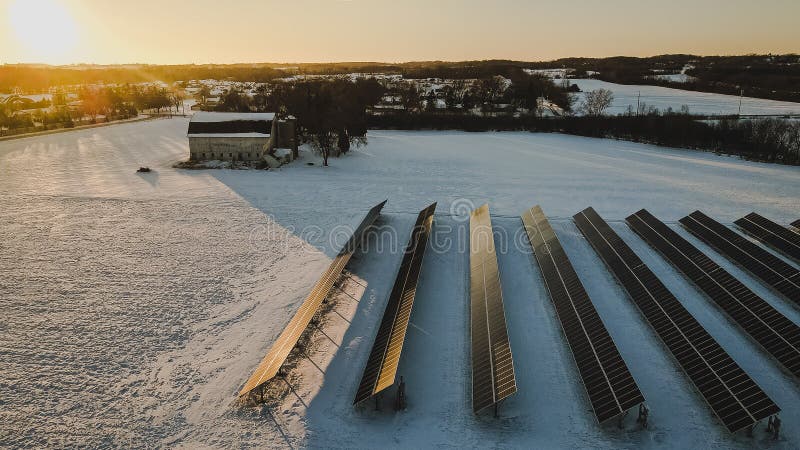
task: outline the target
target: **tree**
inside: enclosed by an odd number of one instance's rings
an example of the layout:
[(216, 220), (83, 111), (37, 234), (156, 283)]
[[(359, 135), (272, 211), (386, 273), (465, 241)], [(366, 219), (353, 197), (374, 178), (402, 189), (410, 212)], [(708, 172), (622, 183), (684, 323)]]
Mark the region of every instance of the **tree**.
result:
[(200, 103), (206, 103), (207, 99), (211, 96), (211, 92), (210, 88), (206, 85), (202, 85), (195, 95), (195, 99)]
[(233, 87), (225, 92), (221, 98), (220, 104), (215, 109), (219, 111), (238, 112), (250, 112), (250, 99), (236, 88)]
[(444, 99), (445, 105), (448, 110), (454, 110), (459, 105), (463, 106), (462, 102), (466, 85), (465, 80), (454, 80), (452, 84), (448, 85), (443, 88)]
[(170, 100), (176, 111), (176, 114), (179, 114), (181, 109), (183, 105), (184, 96), (177, 89), (170, 94)]
[(538, 106), (538, 98), (546, 96), (546, 87), (545, 83), (552, 85), (553, 83), (548, 79), (543, 80), (538, 76), (534, 77), (523, 73), (521, 77), (512, 80), (512, 84), (509, 90), (510, 102), (515, 109), (523, 108), (528, 110), (531, 113), (536, 113)]
[(477, 80), (473, 84), (472, 89), (476, 97), (481, 105), (486, 105), (488, 106), (494, 104), (499, 96), (503, 91), (503, 82), (504, 78), (501, 76), (493, 76)]
[(52, 99), (52, 103), (54, 107), (62, 107), (66, 106), (67, 102), (67, 97), (66, 93), (62, 88), (58, 88), (53, 95)]
[(410, 112), (418, 110), (421, 105), (419, 90), (414, 82), (406, 82), (408, 83), (403, 83), (398, 86), (398, 94), (403, 105), (406, 111)]
[(588, 116), (601, 116), (611, 105), (614, 98), (613, 93), (609, 90), (600, 88), (586, 93), (583, 101), (580, 107), (581, 112)]
[(359, 145), (364, 142), (367, 130), (367, 107), (372, 106), (383, 96), (384, 89), (376, 80), (357, 80), (353, 82), (347, 79), (336, 79), (280, 83), (275, 85), (270, 96), (270, 102), (274, 108), (297, 117), (297, 131), (305, 136), (315, 149), (323, 158), (323, 166), (327, 166), (329, 157), (335, 148), (339, 149), (340, 154), (348, 151), (352, 143)]
[(169, 108), (172, 106), (172, 102), (170, 98), (166, 89), (162, 88), (156, 88), (154, 85), (151, 98), (151, 108), (156, 108), (159, 114), (162, 108)]
[(427, 95), (426, 98), (425, 108), (427, 112), (435, 112), (437, 108), (437, 104), (438, 100), (435, 92), (432, 88)]
[(253, 98), (253, 103), (257, 111), (268, 111), (269, 103), (269, 99), (270, 95), (268, 86), (262, 83), (255, 87), (255, 92)]
[(79, 92), (79, 96), (84, 114), (91, 117), (91, 122), (95, 124), (97, 116), (107, 111), (109, 106), (107, 96), (98, 88), (92, 88), (83, 86)]

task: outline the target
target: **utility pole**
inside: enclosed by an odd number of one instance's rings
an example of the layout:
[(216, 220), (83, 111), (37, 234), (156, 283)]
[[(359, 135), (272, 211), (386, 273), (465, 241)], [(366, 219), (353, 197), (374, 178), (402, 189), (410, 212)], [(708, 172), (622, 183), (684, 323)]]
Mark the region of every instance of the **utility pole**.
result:
[(739, 118), (741, 116), (742, 102), (743, 93), (743, 89), (741, 89), (740, 92), (739, 106), (738, 110), (738, 114)]
[(637, 116), (641, 115), (640, 114), (640, 101), (641, 91), (638, 91), (637, 98)]

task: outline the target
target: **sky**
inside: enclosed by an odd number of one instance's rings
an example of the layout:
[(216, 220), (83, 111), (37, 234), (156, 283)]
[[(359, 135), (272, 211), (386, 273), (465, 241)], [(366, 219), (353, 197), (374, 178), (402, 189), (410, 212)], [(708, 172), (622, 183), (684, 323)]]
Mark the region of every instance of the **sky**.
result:
[(800, 0), (569, 0), (283, 0), (0, 0), (0, 63), (97, 64), (145, 63), (160, 64), (265, 62), (290, 62), (462, 60), (505, 59), (536, 61), (563, 57), (646, 56), (669, 53), (720, 55), (756, 53), (800, 53)]

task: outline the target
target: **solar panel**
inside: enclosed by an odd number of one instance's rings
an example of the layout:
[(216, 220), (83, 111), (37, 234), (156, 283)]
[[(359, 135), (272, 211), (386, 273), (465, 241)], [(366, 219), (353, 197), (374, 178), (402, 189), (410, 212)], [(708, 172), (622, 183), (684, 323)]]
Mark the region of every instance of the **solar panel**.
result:
[(364, 238), (365, 231), (374, 223), (386, 201), (372, 207), (337, 256), (322, 275), (302, 304), (239, 393), (240, 398), (244, 397), (270, 380), (276, 375), (300, 337), (329, 293), (353, 254)]
[(383, 317), (365, 368), (353, 404), (362, 402), (394, 384), (400, 357), (415, 297), (418, 279), (432, 224), (436, 203), (433, 203), (419, 213), (403, 256), (402, 261), (386, 306)]
[(753, 212), (735, 221), (734, 223), (748, 233), (757, 239), (767, 244), (786, 255), (800, 262), (800, 234), (791, 231)]
[(791, 223), (792, 228), (793, 226), (796, 232), (800, 232), (800, 219), (796, 220)]
[(645, 210), (641, 210), (627, 219), (632, 228), (655, 248), (701, 290), (737, 324), (790, 372), (796, 376), (800, 376), (800, 328), (691, 244)]
[(477, 413), (486, 408), (495, 405), (517, 391), (513, 365), (513, 360), (507, 332), (499, 273), (488, 206), (484, 205), (470, 213), (470, 274), (472, 389), (473, 412)]
[[(778, 412), (779, 408), (684, 307), (632, 250), (591, 207), (574, 216), (576, 224), (667, 348), (713, 411), (728, 430), (732, 432), (748, 427), (769, 416)], [(635, 215), (628, 218), (629, 224), (647, 234), (651, 233), (644, 223)]]
[(701, 240), (743, 267), (768, 285), (800, 306), (800, 271), (771, 253), (699, 211), (697, 211), (679, 220), (686, 228)]
[(590, 299), (561, 244), (540, 207), (536, 206), (522, 214), (522, 220), (549, 293), (576, 364), (597, 420), (601, 423), (619, 416), (644, 401), (644, 397)]

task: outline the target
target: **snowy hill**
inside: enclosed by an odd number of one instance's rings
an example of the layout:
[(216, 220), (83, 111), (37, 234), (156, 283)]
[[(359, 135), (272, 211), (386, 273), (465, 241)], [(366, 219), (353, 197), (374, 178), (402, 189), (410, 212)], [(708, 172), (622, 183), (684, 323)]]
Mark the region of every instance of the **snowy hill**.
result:
[[(623, 114), (630, 108), (635, 112), (637, 108), (637, 100), (643, 105), (655, 107), (663, 112), (670, 108), (677, 113), (683, 105), (689, 106), (689, 112), (693, 114), (722, 115), (734, 115), (738, 113), (740, 98), (736, 96), (706, 92), (691, 91), (657, 86), (617, 84), (594, 79), (569, 79), (570, 84), (577, 84), (584, 93), (597, 89), (608, 89), (614, 93), (614, 100), (611, 107), (607, 110), (607, 114)], [(748, 115), (800, 114), (800, 103), (745, 97), (741, 99), (742, 105), (741, 114)], [(578, 93), (578, 105), (582, 99), (583, 93)]]

